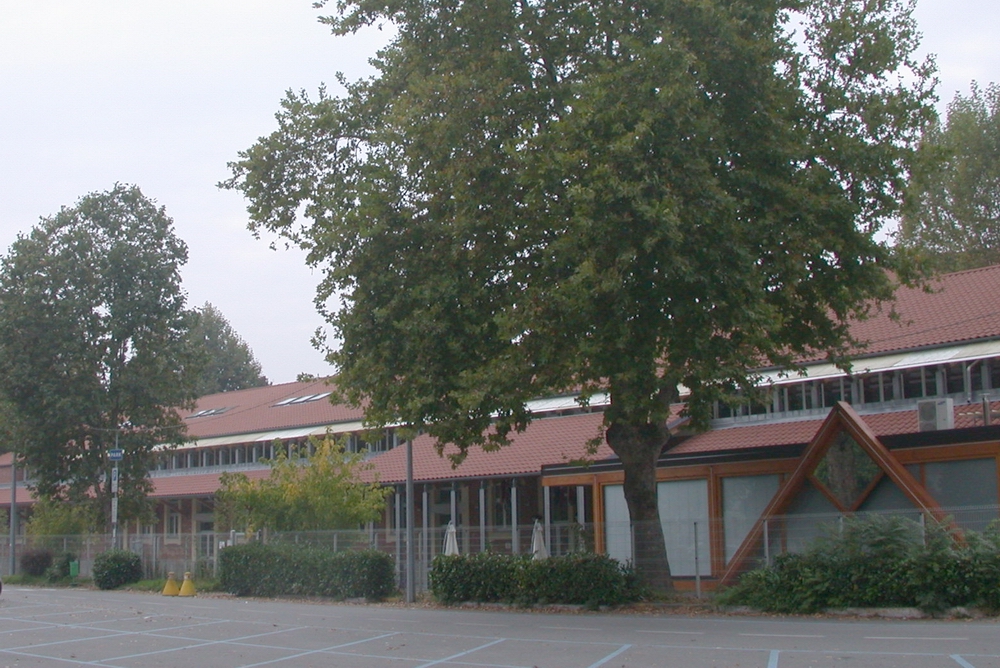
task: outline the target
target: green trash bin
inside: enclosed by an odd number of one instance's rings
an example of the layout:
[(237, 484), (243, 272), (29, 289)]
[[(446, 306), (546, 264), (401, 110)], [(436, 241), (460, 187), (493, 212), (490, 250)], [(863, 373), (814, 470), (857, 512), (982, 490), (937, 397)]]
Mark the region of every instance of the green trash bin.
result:
[(77, 559), (69, 562), (69, 574), (71, 578), (75, 578), (79, 576), (80, 567), (80, 563)]

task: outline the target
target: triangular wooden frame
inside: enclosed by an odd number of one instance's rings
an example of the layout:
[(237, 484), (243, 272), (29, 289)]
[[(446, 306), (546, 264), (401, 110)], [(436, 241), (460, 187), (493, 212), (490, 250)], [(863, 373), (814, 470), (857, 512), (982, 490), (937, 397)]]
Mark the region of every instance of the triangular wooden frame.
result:
[(826, 454), (835, 436), (841, 432), (846, 432), (872, 459), (882, 471), (922, 513), (929, 515), (938, 521), (944, 521), (946, 517), (937, 502), (897, 459), (888, 451), (875, 434), (847, 402), (837, 402), (805, 449), (795, 469), (784, 482), (756, 522), (729, 563), (721, 580), (721, 584), (728, 584), (743, 571), (744, 564), (762, 539), (764, 520), (785, 514), (809, 475)]

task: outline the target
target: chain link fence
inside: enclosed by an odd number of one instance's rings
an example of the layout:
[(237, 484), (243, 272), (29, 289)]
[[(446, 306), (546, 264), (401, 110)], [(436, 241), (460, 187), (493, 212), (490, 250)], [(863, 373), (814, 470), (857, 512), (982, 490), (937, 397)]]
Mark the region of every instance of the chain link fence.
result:
[[(703, 580), (720, 580), (726, 573), (734, 578), (747, 571), (773, 562), (779, 554), (803, 551), (825, 534), (838, 531), (846, 516), (834, 513), (798, 513), (761, 519), (669, 521), (661, 522), (672, 577), (699, 591)], [(371, 527), (360, 530), (309, 532), (263, 532), (250, 536), (238, 532), (220, 533), (205, 532), (193, 535), (163, 534), (131, 534), (119, 538), (119, 546), (141, 555), (146, 578), (163, 578), (169, 572), (180, 574), (190, 572), (197, 577), (217, 576), (219, 552), (227, 546), (257, 540), (319, 546), (334, 551), (376, 549), (394, 555), (399, 585), (405, 587), (407, 547), (405, 529)], [(581, 551), (592, 552), (599, 550), (624, 563), (632, 563), (638, 555), (649, 553), (636, 543), (637, 537), (651, 534), (628, 522), (609, 522), (601, 525), (569, 523), (541, 525), (542, 539), (550, 556), (559, 556)], [(455, 543), (461, 555), (488, 551), (501, 554), (531, 554), (535, 524), (482, 529), (478, 526), (455, 526)], [(94, 535), (86, 536), (18, 536), (15, 557), (29, 550), (46, 549), (56, 557), (69, 552), (78, 562), (79, 576), (89, 576), (95, 556), (113, 547), (111, 536)], [(428, 589), (427, 573), (434, 558), (444, 552), (448, 527), (414, 530), (415, 591)], [(983, 532), (998, 519), (998, 506), (966, 506), (944, 509), (950, 527), (967, 531)], [(854, 513), (855, 518), (874, 514), (903, 516), (919, 528), (934, 520), (919, 512), (907, 510), (875, 513)], [(4, 536), (0, 545), (0, 574), (10, 574), (10, 543)]]

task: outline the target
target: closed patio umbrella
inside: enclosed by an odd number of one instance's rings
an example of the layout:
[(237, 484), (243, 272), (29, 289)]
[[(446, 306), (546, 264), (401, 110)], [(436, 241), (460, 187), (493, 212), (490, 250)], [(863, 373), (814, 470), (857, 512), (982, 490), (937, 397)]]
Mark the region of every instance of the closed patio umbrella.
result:
[(533, 527), (531, 548), (532, 552), (532, 559), (538, 560), (548, 558), (549, 554), (544, 541), (544, 532), (543, 527), (540, 521), (536, 519)]
[(450, 521), (446, 530), (443, 554), (447, 556), (455, 556), (459, 555), (459, 551), (457, 539), (457, 531), (453, 521)]

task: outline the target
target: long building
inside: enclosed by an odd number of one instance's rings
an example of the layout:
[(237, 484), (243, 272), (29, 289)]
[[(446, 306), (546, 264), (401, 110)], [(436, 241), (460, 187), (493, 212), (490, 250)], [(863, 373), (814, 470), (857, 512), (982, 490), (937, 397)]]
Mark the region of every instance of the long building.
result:
[[(722, 581), (775, 553), (796, 548), (818, 535), (821, 520), (865, 511), (893, 511), (920, 517), (949, 517), (960, 526), (980, 528), (997, 516), (1000, 433), (1000, 265), (943, 276), (926, 288), (901, 288), (894, 305), (853, 326), (853, 336), (866, 344), (856, 350), (849, 373), (821, 358), (803, 360), (803, 370), (759, 369), (765, 399), (734, 406), (720, 402), (708, 432), (691, 433), (678, 405), (673, 433), (657, 465), (658, 495), (672, 570), (680, 579)], [(417, 527), (438, 530), (453, 522), (460, 530), (461, 550), (525, 551), (533, 518), (541, 520), (556, 551), (577, 548), (581, 542), (622, 559), (631, 557), (632, 547), (620, 464), (606, 445), (588, 455), (586, 442), (600, 436), (605, 402), (599, 396), (583, 408), (570, 396), (542, 398), (529, 405), (537, 418), (509, 446), (492, 453), (474, 449), (459, 467), (437, 453), (433, 440), (424, 434), (413, 441)], [(330, 402), (330, 388), (320, 379), (204, 396), (185, 417), (191, 442), (160, 454), (152, 475), (157, 512), (156, 525), (123, 527), (125, 534), (154, 533), (177, 537), (178, 549), (210, 552), (215, 550), (214, 495), (223, 471), (242, 471), (251, 477), (266, 477), (273, 450), (306, 444), (310, 437), (330, 433), (347, 437), (350, 449), (367, 452), (379, 481), (398, 489), (372, 539), (391, 543), (398, 539), (406, 453), (393, 429), (366, 434), (361, 411)], [(10, 507), (10, 456), (0, 457), (0, 507)], [(19, 503), (29, 502), (27, 490), (18, 490)], [(203, 536), (203, 541), (179, 541), (190, 535)]]

